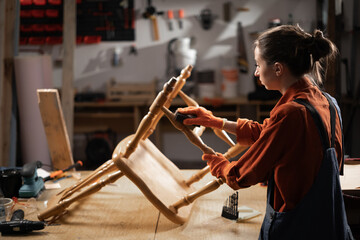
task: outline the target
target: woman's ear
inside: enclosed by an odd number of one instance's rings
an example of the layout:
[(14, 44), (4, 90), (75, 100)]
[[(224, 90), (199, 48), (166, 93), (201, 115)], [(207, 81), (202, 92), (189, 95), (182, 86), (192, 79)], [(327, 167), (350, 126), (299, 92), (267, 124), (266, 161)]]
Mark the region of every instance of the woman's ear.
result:
[(274, 72), (275, 70), (275, 75), (278, 77), (282, 75), (284, 70), (284, 67), (282, 63), (276, 62), (275, 62), (273, 66)]

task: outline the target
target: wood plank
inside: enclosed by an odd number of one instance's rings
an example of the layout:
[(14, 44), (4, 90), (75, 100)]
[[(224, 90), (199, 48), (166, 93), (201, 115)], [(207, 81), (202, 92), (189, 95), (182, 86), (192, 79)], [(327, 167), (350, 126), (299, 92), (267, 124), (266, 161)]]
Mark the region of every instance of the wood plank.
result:
[(73, 137), (73, 130), (74, 102), (74, 90), (73, 86), (74, 74), (74, 51), (76, 43), (76, 1), (68, 0), (64, 2), (64, 12), (63, 35), (63, 43), (64, 53), (63, 60), (62, 87), (61, 91), (62, 97), (62, 104), (65, 122), (68, 130), (70, 144), (72, 147)]
[(0, 58), (1, 62), (0, 75), (0, 141), (0, 166), (8, 166), (9, 163), (11, 134), (10, 134), (12, 102), (12, 86), (13, 80), (14, 60), (14, 54), (15, 44), (14, 39), (16, 28), (15, 30), (16, 8), (16, 1), (10, 0), (0, 0), (0, 10), (1, 8), (0, 17)]
[(54, 89), (38, 89), (37, 91), (40, 111), (42, 118), (51, 157), (53, 168), (57, 170), (66, 168), (74, 163), (67, 130), (65, 124), (59, 97), (58, 90)]

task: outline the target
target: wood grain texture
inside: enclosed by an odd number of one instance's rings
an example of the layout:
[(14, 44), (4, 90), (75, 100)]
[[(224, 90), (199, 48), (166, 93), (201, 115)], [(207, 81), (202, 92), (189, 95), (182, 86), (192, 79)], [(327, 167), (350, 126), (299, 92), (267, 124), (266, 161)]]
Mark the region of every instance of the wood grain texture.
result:
[(13, 79), (15, 47), (17, 44), (14, 40), (15, 33), (17, 30), (15, 26), (17, 10), (16, 5), (16, 1), (8, 0), (2, 0), (0, 3), (0, 57), (1, 64), (0, 71), (0, 166), (7, 166), (9, 165), (11, 141), (11, 131), (12, 103), (13, 93), (12, 89), (13, 83)]
[[(186, 224), (180, 225), (173, 223), (156, 209), (151, 202), (147, 200), (137, 186), (126, 177), (122, 177), (114, 183), (106, 186), (99, 192), (70, 206), (70, 212), (59, 221), (59, 225), (47, 226), (44, 230), (35, 232), (21, 237), (28, 240), (99, 239), (117, 239), (127, 240), (150, 239), (165, 240), (172, 239), (219, 239), (223, 240), (232, 239), (257, 239), (263, 218), (263, 215), (241, 223), (222, 218), (221, 213), (224, 202), (234, 191), (224, 183), (219, 189), (200, 198), (195, 201), (189, 218)], [(239, 190), (239, 206), (246, 205), (264, 213), (266, 198), (266, 188), (257, 185), (246, 189)], [(44, 190), (37, 200), (37, 209), (29, 207), (25, 209), (26, 218), (30, 220), (37, 220), (37, 214), (45, 208), (44, 202), (60, 190)], [(215, 178), (208, 174), (200, 181), (194, 184), (196, 189)], [(76, 183), (75, 179), (69, 178), (59, 182), (64, 189)], [(185, 179), (194, 174), (198, 170), (180, 170)], [(2, 236), (2, 240), (14, 239), (14, 236)], [(91, 172), (81, 172), (83, 178)]]
[(56, 89), (38, 89), (37, 92), (38, 96), (38, 100), (40, 111), (44, 126), (52, 162), (53, 168), (57, 170), (66, 168), (69, 166), (74, 164), (69, 138), (63, 115), (58, 92)]

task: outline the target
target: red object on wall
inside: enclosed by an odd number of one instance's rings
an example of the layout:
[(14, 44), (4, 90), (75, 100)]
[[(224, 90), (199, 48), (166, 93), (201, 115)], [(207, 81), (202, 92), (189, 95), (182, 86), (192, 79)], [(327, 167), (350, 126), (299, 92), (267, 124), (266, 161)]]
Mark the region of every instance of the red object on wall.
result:
[(48, 3), (52, 5), (58, 5), (62, 4), (62, 0), (48, 0)]
[(36, 5), (42, 5), (40, 6), (45, 5), (46, 5), (46, 0), (33, 0), (33, 4)]
[(83, 41), (83, 37), (81, 36), (77, 36), (76, 39), (76, 44), (81, 44)]
[(59, 17), (59, 11), (56, 9), (49, 9), (45, 10), (45, 15), (50, 18), (55, 18)]
[(42, 32), (46, 29), (45, 28), (44, 24), (32, 24), (32, 30), (35, 32)]
[(21, 24), (20, 27), (20, 31), (23, 32), (31, 32), (32, 30), (32, 25), (28, 24)]
[(27, 5), (32, 5), (32, 0), (20, 0), (20, 4), (24, 6)]
[(62, 31), (62, 25), (60, 24), (45, 24), (45, 31), (49, 32)]
[(20, 17), (25, 18), (31, 18), (32, 17), (32, 13), (31, 10), (21, 10), (20, 13)]
[(31, 10), (32, 16), (35, 18), (43, 18), (45, 15), (45, 11), (43, 10), (37, 9), (33, 9), (35, 10)]
[(62, 37), (58, 36), (60, 37), (53, 36), (51, 37), (46, 37), (46, 44), (52, 44), (50, 45), (61, 44), (62, 42)]
[(20, 45), (24, 45), (27, 44), (28, 38), (24, 37), (20, 37), (19, 39), (19, 43)]
[(83, 42), (87, 44), (96, 43), (100, 43), (101, 41), (101, 36), (84, 36)]
[(28, 42), (29, 44), (34, 45), (41, 45), (45, 44), (45, 37), (29, 37)]

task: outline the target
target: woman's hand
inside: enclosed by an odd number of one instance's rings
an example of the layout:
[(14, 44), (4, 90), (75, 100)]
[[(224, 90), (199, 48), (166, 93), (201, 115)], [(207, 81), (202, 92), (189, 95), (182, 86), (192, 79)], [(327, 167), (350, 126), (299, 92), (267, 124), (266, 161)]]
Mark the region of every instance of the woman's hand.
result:
[(178, 108), (177, 111), (182, 114), (191, 115), (197, 116), (193, 118), (187, 118), (182, 122), (186, 125), (201, 125), (206, 127), (222, 129), (224, 124), (224, 119), (217, 117), (214, 116), (211, 111), (204, 109), (206, 108), (200, 107), (190, 107), (182, 108)]
[(216, 155), (212, 154), (204, 154), (202, 155), (202, 159), (205, 161), (207, 161), (207, 165), (210, 167), (210, 171), (212, 175), (217, 177), (218, 178), (225, 178), (224, 169), (225, 171), (226, 166), (228, 166), (229, 162), (222, 154), (217, 152)]

